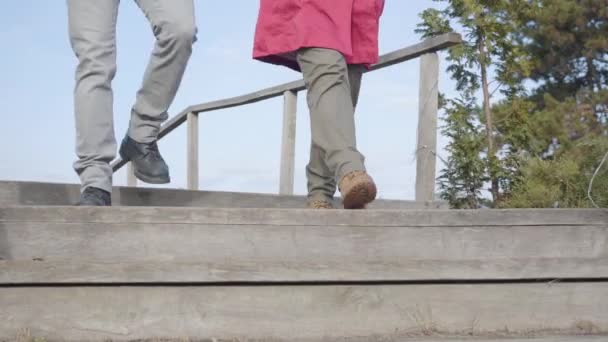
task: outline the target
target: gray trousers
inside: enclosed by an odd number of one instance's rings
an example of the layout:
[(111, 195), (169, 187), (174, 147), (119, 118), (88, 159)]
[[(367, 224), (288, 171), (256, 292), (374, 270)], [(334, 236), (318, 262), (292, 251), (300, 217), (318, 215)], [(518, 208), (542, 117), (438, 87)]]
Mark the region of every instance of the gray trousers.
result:
[[(72, 47), (78, 59), (74, 97), (76, 124), (76, 151), (78, 158), (73, 167), (81, 179), (82, 189), (91, 186), (111, 192), (112, 182), (112, 171), (109, 164), (116, 156), (116, 144), (113, 121), (113, 95), (111, 84), (116, 72), (116, 20), (120, 0), (67, 0), (69, 24), (69, 34)], [(168, 117), (167, 111), (175, 96), (196, 40), (196, 31), (193, 0), (135, 0), (150, 22), (156, 41), (141, 87), (137, 93), (135, 103), (132, 107), (128, 135), (137, 142), (148, 143), (156, 140), (161, 125)]]
[(298, 51), (297, 58), (308, 90), (307, 101), (310, 110), (311, 128), (311, 138), (310, 160), (306, 170), (308, 190), (308, 198), (315, 200), (331, 200), (336, 191), (336, 185), (342, 177), (354, 171), (365, 171), (364, 157), (356, 148), (355, 122), (354, 117), (355, 109), (358, 99), (364, 66), (358, 65), (347, 65), (344, 56), (335, 50), (320, 48), (305, 48)]

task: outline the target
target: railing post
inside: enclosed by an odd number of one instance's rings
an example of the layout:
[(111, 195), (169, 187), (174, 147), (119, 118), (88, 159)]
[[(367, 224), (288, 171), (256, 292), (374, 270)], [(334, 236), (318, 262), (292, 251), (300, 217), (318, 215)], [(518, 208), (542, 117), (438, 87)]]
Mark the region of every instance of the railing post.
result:
[(198, 114), (194, 113), (188, 113), (187, 118), (187, 188), (190, 190), (199, 190), (199, 139)]
[(417, 136), (417, 140), (416, 161), (417, 159), (415, 201), (434, 201), (435, 191), (436, 156), (437, 136), (438, 96), (438, 85), (439, 61), (437, 53), (429, 53), (421, 56), (420, 61), (420, 79), (419, 102), (419, 118)]
[(282, 137), (281, 159), (280, 170), (280, 179), (279, 194), (284, 195), (293, 195), (294, 191), (295, 148), (296, 128), (297, 97), (297, 93), (289, 90), (284, 92), (283, 122)]
[(127, 186), (130, 187), (137, 187), (137, 179), (134, 173), (134, 170), (132, 162), (128, 162), (130, 163), (127, 163)]

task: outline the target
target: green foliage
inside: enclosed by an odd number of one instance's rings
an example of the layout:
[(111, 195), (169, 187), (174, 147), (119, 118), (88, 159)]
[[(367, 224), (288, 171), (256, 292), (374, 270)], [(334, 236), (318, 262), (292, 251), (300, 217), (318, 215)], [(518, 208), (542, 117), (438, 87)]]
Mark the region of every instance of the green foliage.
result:
[(594, 91), (602, 90), (608, 82), (608, 61), (606, 57), (608, 50), (608, 7), (605, 0), (532, 0), (526, 10), (520, 12), (520, 21), (524, 24), (519, 32), (520, 46), (526, 47), (532, 67), (531, 78), (542, 85), (534, 92), (542, 98), (546, 92), (560, 101), (573, 96), (583, 89)]
[(443, 107), (446, 113), (445, 124), (441, 132), (451, 140), (446, 149), (451, 153), (439, 179), (439, 184), (441, 191), (441, 198), (448, 201), (454, 208), (479, 208), (481, 201), (481, 190), (486, 180), (485, 171), (486, 164), (480, 157), (484, 148), (484, 136), (479, 122), (471, 113), (480, 113), (481, 109), (472, 102), (456, 99), (446, 101)]
[[(425, 38), (452, 31), (455, 26), (463, 35), (464, 43), (449, 50), (447, 71), (455, 81), (458, 94), (455, 98), (441, 98), (444, 123), (442, 133), (450, 139), (447, 149), (449, 156), (438, 180), (442, 196), (455, 208), (475, 208), (486, 202), (483, 191), (490, 183), (492, 207), (588, 207), (587, 188), (593, 172), (608, 149), (608, 9), (604, 0), (433, 0), (446, 4), (443, 10), (429, 9), (421, 14), (422, 22), (415, 31)], [(608, 171), (601, 171), (595, 181), (594, 193), (598, 204), (608, 207)], [(498, 102), (493, 97), (498, 92), (503, 98)]]
[[(580, 208), (592, 207), (591, 202), (587, 196), (587, 191), (591, 178), (599, 163), (608, 149), (608, 138), (602, 137), (582, 141), (578, 143), (570, 150), (551, 160), (543, 160), (539, 158), (533, 158), (523, 165), (520, 182), (514, 187), (510, 197), (501, 204), (502, 207), (523, 208), (573, 207)], [(595, 180), (592, 195), (597, 205), (608, 208), (608, 167), (604, 167), (598, 174)]]
[[(459, 96), (453, 99), (446, 99), (445, 103), (451, 105), (443, 107), (446, 126), (442, 132), (453, 141), (447, 148), (450, 153), (447, 164), (439, 179), (443, 197), (455, 207), (476, 207), (482, 200), (482, 191), (486, 181), (490, 182), (493, 199), (497, 202), (500, 195), (500, 180), (503, 173), (500, 166), (501, 162), (497, 156), (495, 128), (492, 123), (491, 92), (488, 75), (491, 64), (504, 66), (497, 73), (495, 81), (504, 92), (517, 93), (521, 89), (514, 80), (515, 69), (506, 66), (518, 59), (514, 54), (519, 51), (510, 43), (509, 38), (513, 23), (505, 19), (507, 10), (511, 5), (503, 1), (487, 0), (483, 1), (461, 0), (434, 0), (448, 3), (444, 10), (428, 9), (421, 14), (422, 21), (416, 31), (424, 38), (452, 31), (452, 22), (463, 29), (464, 43), (450, 49), (447, 58), (449, 64), (447, 71), (455, 81)], [(480, 107), (478, 98), (480, 90), (483, 94)], [(465, 131), (462, 127), (474, 127), (474, 131)], [(521, 73), (522, 69), (518, 67), (517, 72)], [(487, 142), (482, 141), (484, 136)]]

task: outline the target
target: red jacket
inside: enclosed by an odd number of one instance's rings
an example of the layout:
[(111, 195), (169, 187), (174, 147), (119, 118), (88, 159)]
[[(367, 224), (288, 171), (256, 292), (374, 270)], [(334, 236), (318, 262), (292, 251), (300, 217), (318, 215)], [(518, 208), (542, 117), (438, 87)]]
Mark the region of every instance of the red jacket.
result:
[(333, 49), (342, 53), (345, 57), (348, 64), (373, 64), (378, 62), (378, 42), (379, 20), (384, 7), (384, 0), (260, 0), (260, 10), (255, 35), (253, 57), (264, 62), (283, 65), (299, 71), (295, 52), (301, 48), (308, 47), (316, 47)]

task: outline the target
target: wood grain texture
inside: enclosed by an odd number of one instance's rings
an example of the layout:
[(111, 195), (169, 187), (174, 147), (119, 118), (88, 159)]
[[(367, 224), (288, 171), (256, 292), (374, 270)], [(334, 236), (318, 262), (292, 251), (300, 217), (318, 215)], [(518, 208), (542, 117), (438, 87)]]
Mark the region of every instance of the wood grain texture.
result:
[(523, 337), (548, 334), (608, 333), (608, 286), (604, 283), (575, 283), (567, 284), (431, 285), (321, 286), (195, 287), (62, 287), (0, 288), (0, 337), (14, 336), (20, 328), (30, 328), (34, 336), (75, 341), (114, 339), (119, 341), (157, 337), (187, 337), (268, 341), (346, 341), (358, 338), (362, 341), (404, 341), (405, 337), (455, 335), (474, 337), (518, 336)]
[(198, 115), (190, 112), (187, 116), (187, 188), (190, 190), (199, 190), (199, 132)]
[(438, 90), (439, 72), (439, 58), (437, 53), (430, 53), (421, 56), (420, 61), (419, 111), (417, 137), (416, 162), (416, 175), (415, 198), (418, 201), (432, 201), (435, 197), (437, 146), (437, 127), (439, 94)]
[(322, 210), (296, 209), (244, 208), (123, 207), (76, 207), (54, 206), (19, 206), (17, 207), (0, 207), (0, 222), (12, 222), (81, 223), (117, 223), (216, 224), (282, 226), (301, 226), (384, 227), (434, 227), (438, 226), (470, 228), (496, 226), (598, 226), (604, 228), (608, 225), (608, 210), (600, 209), (518, 209), (496, 210)]
[(294, 191), (295, 158), (296, 138), (297, 103), (297, 93), (290, 91), (285, 91), (284, 96), (283, 123), (281, 151), (280, 168), (279, 195), (293, 195)]
[(479, 212), (476, 225), (458, 224), (458, 212), (437, 211), (427, 217), (420, 212), (373, 211), (357, 213), (338, 211), (329, 214), (307, 210), (214, 210), (155, 208), (106, 209), (21, 207), (0, 209), (0, 265), (5, 272), (0, 273), (0, 284), (60, 282), (112, 283), (129, 282), (146, 283), (169, 282), (262, 282), (482, 280), (608, 278), (608, 224), (584, 223), (580, 216), (593, 221), (593, 215), (569, 215), (577, 223), (569, 225), (565, 222), (543, 225), (539, 217), (559, 219), (558, 211), (537, 215), (510, 212), (518, 220), (507, 226), (505, 216), (486, 217), (486, 225), (482, 224), (486, 212)]
[(294, 283), (312, 283), (327, 284), (331, 283), (380, 282), (435, 282), (476, 281), (553, 280), (558, 279), (565, 280), (573, 278), (608, 278), (608, 258), (588, 259), (581, 258), (543, 259), (494, 259), (465, 261), (433, 260), (406, 260), (390, 263), (384, 263), (363, 261), (357, 264), (343, 260), (320, 263), (314, 263), (305, 260), (294, 262), (243, 260), (209, 262), (204, 259), (192, 261), (123, 261), (65, 260), (36, 258), (36, 260), (20, 261), (12, 261), (0, 260), (0, 284), (10, 285), (39, 284), (152, 284), (180, 285), (184, 283), (211, 284), (228, 283), (275, 284)]

